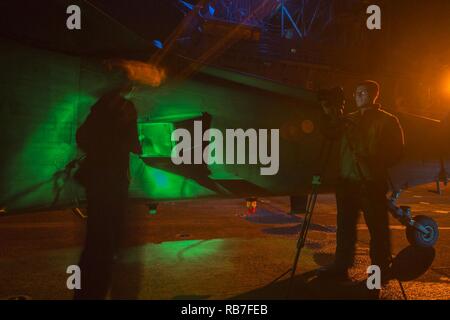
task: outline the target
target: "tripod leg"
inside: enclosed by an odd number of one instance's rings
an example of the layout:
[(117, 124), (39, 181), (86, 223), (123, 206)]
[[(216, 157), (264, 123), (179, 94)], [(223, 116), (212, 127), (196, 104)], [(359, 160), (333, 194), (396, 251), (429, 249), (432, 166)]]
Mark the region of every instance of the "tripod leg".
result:
[[(321, 175), (314, 175), (312, 178), (312, 190), (310, 196), (308, 200), (306, 213), (305, 217), (297, 243), (297, 248), (295, 257), (292, 268), (283, 274), (283, 276), (288, 273), (291, 273), (290, 277), (289, 286), (286, 298), (290, 297), (290, 293), (292, 288), (293, 279), (295, 275), (302, 248), (304, 247), (313, 212), (316, 202), (318, 193), (318, 189), (321, 184)], [(325, 169), (330, 155), (333, 148), (333, 143), (328, 143), (328, 141), (325, 141), (321, 149), (321, 157), (323, 156), (322, 151), (325, 150), (325, 160), (322, 164), (322, 168), (321, 173)]]
[(312, 210), (315, 204), (316, 196), (311, 195), (308, 200), (306, 207), (306, 214), (299, 235), (299, 239), (297, 240), (296, 253), (294, 260), (293, 266), (286, 271), (275, 279), (268, 285), (275, 283), (286, 275), (290, 273), (291, 274), (289, 288), (288, 293), (290, 290), (292, 280), (295, 275), (296, 270), (302, 247), (303, 247), (306, 240), (307, 231), (310, 223), (312, 214)]
[(286, 275), (291, 272), (292, 268), (289, 268), (289, 269), (275, 279), (268, 284), (267, 286), (269, 286), (275, 283)]
[(307, 232), (308, 226), (307, 220), (310, 220), (311, 213), (307, 213), (301, 230), (297, 244), (297, 248), (295, 257), (291, 272), (291, 280), (295, 275), (295, 274), (297, 267), (299, 258), (306, 239)]
[(309, 227), (309, 223), (311, 219), (312, 215), (312, 213), (307, 213), (301, 230), (297, 244), (297, 248), (296, 253), (294, 260), (293, 265), (289, 271), (290, 271), (290, 277), (288, 290), (287, 295), (287, 297), (289, 297), (292, 290), (293, 282), (296, 272), (301, 253), (306, 241), (307, 233)]
[(314, 188), (309, 201), (307, 211), (301, 230), (297, 244), (297, 248), (296, 253), (291, 271), (288, 292), (287, 297), (289, 297), (292, 288), (293, 280), (295, 276), (299, 259), (303, 248), (305, 244), (307, 235), (309, 228), (312, 216), (313, 211), (317, 198), (317, 190), (318, 189)]

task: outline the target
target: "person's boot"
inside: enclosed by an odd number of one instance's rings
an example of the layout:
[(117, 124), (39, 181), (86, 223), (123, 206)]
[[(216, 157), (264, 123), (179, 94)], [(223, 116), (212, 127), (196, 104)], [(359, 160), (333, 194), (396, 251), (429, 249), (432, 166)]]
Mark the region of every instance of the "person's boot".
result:
[(328, 279), (339, 282), (352, 282), (351, 278), (349, 276), (348, 272), (348, 268), (338, 266), (335, 264), (331, 264), (331, 265), (323, 267), (317, 270), (317, 276), (320, 278)]

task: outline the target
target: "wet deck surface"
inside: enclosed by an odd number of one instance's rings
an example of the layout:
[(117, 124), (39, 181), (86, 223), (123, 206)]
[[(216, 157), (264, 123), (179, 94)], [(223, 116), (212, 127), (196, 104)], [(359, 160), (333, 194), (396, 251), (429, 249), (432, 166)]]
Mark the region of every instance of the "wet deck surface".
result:
[[(294, 257), (297, 235), (303, 217), (288, 215), (288, 198), (260, 198), (257, 214), (247, 217), (243, 216), (246, 212), (244, 200), (203, 200), (161, 203), (156, 215), (149, 214), (146, 206), (135, 205), (130, 208), (127, 225), (127, 240), (115, 271), (114, 283), (110, 296), (116, 299), (229, 299), (286, 299), (288, 284), (287, 278), (271, 283), (276, 278), (290, 268)], [(66, 267), (77, 263), (84, 237), (84, 220), (69, 210), (2, 217), (0, 221), (0, 299), (23, 294), (34, 299), (70, 299), (73, 293), (66, 288)], [(450, 188), (443, 189), (442, 196), (430, 191), (435, 185), (427, 185), (404, 191), (399, 204), (411, 206), (414, 214), (425, 214), (434, 218), (440, 226), (440, 239), (433, 250), (416, 250), (408, 245), (403, 227), (395, 220), (391, 220), (391, 233), (396, 265), (402, 274), (404, 288), (408, 299), (450, 299)], [(305, 249), (301, 258), (290, 299), (369, 299), (377, 297), (363, 285), (343, 286), (317, 279), (314, 270), (333, 261), (335, 242), (335, 227), (336, 211), (334, 195), (320, 195)], [(359, 224), (356, 264), (350, 273), (355, 280), (365, 280), (365, 271), (370, 262), (368, 255), (368, 232), (362, 217)], [(381, 299), (403, 299), (398, 281), (393, 280), (380, 293)]]

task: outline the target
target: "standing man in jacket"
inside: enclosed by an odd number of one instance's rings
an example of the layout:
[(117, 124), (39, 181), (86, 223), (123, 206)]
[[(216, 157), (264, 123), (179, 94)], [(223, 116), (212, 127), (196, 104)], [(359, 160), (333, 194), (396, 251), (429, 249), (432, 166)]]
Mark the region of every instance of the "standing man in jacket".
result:
[(401, 157), (404, 144), (403, 132), (397, 117), (385, 111), (376, 103), (379, 96), (379, 84), (374, 81), (366, 80), (357, 85), (354, 96), (358, 110), (336, 119), (336, 114), (326, 104), (322, 103), (325, 112), (323, 128), (323, 133), (329, 138), (338, 139), (340, 143), (339, 166), (339, 180), (336, 190), (337, 214), (337, 244), (334, 264), (321, 270), (319, 275), (334, 278), (338, 280), (348, 280), (348, 269), (353, 265), (357, 232), (357, 221), (360, 209), (364, 212), (364, 217), (370, 233), (370, 255), (372, 264), (380, 267), (383, 283), (389, 276), (389, 267), (391, 258), (389, 225), (386, 194), (388, 190), (388, 168), (397, 163)]

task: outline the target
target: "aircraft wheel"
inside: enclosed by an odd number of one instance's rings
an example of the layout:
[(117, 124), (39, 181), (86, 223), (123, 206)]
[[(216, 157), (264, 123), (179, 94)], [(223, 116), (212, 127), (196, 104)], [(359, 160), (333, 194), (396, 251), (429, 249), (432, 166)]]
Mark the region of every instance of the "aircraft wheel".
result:
[(411, 245), (421, 247), (433, 247), (437, 241), (439, 236), (439, 232), (437, 223), (431, 218), (423, 215), (419, 215), (413, 218), (417, 223), (421, 224), (430, 234), (424, 234), (419, 230), (413, 227), (407, 227), (406, 231), (406, 235), (408, 240)]

